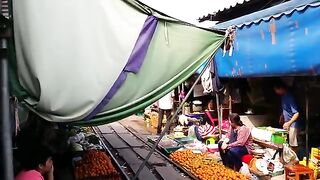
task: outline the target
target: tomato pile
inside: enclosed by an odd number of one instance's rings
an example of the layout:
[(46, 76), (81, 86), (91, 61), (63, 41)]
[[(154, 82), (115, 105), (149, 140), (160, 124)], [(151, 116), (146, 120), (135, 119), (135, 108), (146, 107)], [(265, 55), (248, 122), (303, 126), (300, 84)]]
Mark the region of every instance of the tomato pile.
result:
[(188, 170), (197, 177), (201, 180), (246, 180), (246, 177), (238, 172), (234, 171), (223, 166), (222, 164), (218, 163), (214, 160), (208, 160), (206, 159), (207, 155), (206, 153), (200, 154), (196, 154), (191, 151), (193, 150), (186, 150), (184, 151), (177, 151), (171, 154), (170, 157), (172, 160), (178, 163)]
[(87, 152), (86, 152), (83, 156), (82, 160), (77, 163), (75, 169), (75, 178), (78, 180), (90, 179), (95, 178), (108, 177), (108, 179), (120, 179), (119, 175), (113, 166), (111, 161), (110, 159), (104, 152), (96, 150), (92, 150)]

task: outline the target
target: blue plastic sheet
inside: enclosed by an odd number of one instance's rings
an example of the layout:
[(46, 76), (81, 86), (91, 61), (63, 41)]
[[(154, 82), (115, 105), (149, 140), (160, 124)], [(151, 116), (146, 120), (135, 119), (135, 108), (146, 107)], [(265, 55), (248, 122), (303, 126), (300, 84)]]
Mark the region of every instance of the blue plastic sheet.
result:
[[(303, 75), (319, 75), (320, 71), (320, 8), (317, 6), (306, 6), (305, 8), (292, 11), (290, 14), (283, 14), (282, 16), (272, 17), (268, 19), (242, 26), (237, 29), (234, 45), (234, 50), (232, 56), (227, 53), (224, 57), (221, 49), (216, 56), (216, 63), (219, 77), (255, 77), (278, 76)], [(271, 39), (274, 34), (274, 40)]]

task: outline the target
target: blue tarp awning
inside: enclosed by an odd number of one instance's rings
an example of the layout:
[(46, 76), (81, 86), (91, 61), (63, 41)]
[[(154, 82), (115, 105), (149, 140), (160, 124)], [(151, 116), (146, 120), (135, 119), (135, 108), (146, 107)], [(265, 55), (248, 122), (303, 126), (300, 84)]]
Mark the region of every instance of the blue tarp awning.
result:
[(320, 45), (320, 7), (320, 2), (313, 0), (293, 0), (288, 2), (223, 23), (217, 25), (215, 28), (226, 28), (232, 25), (237, 25), (236, 38), (234, 44), (234, 50), (232, 56), (227, 55), (223, 56), (222, 49), (218, 52), (215, 58), (219, 77), (253, 77), (276, 76), (303, 75), (320, 75), (320, 55), (319, 51)]

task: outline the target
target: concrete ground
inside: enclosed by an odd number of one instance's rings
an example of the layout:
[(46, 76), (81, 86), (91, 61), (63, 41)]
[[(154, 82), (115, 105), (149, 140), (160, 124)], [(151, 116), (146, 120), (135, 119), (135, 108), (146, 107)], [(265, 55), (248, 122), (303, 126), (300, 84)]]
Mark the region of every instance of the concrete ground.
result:
[(143, 134), (156, 134), (156, 128), (152, 127), (151, 126), (150, 124), (145, 122), (143, 117), (141, 116), (132, 115), (120, 121), (119, 122), (124, 126), (132, 130), (139, 132)]
[(282, 175), (276, 176), (271, 178), (271, 180), (284, 180), (285, 178), (284, 174)]

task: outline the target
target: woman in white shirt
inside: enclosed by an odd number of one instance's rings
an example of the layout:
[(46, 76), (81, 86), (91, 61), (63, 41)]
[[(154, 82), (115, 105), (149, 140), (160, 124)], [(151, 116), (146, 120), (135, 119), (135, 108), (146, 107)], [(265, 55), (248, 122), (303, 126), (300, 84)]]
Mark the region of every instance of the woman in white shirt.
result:
[(161, 133), (163, 117), (165, 113), (166, 115), (166, 119), (168, 120), (170, 118), (172, 109), (173, 109), (173, 104), (174, 90), (163, 97), (158, 101), (159, 109), (159, 116), (158, 121), (157, 134), (159, 134)]

